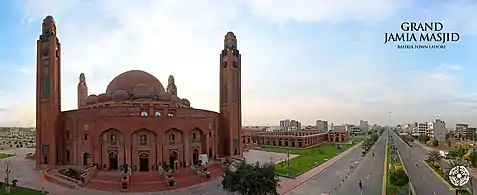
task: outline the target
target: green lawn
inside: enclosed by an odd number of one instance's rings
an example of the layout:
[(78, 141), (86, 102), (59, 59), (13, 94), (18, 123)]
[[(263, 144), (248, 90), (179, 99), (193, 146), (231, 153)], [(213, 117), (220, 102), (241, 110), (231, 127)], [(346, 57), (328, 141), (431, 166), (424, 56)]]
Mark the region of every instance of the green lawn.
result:
[[(42, 193), (41, 192), (41, 191), (33, 189), (25, 188), (17, 186), (18, 187), (12, 187), (11, 186), (9, 195), (41, 195), (48, 194), (48, 192)], [(0, 182), (1, 186), (0, 194), (5, 194), (5, 186), (3, 182)]]
[[(353, 143), (342, 144), (334, 143), (324, 143), (310, 148), (304, 149), (298, 149), (278, 147), (268, 146), (260, 146), (260, 150), (272, 152), (283, 153), (287, 153), (288, 151), (292, 154), (299, 155), (297, 157), (290, 159), (289, 166), (286, 160), (279, 163), (275, 165), (276, 173), (279, 175), (292, 178), (302, 174), (319, 165), (326, 161), (325, 159), (329, 160), (338, 154), (348, 149), (354, 145), (359, 142), (354, 141)], [(340, 144), (342, 147), (341, 151), (337, 149)]]
[(15, 156), (14, 154), (2, 153), (0, 153), (0, 159), (2, 159), (10, 157)]
[[(444, 176), (444, 174), (441, 169), (436, 169), (438, 168), (434, 167), (432, 163), (431, 163), (427, 160), (425, 160), (426, 164), (428, 164), (434, 171), (438, 173), (440, 177), (444, 179), (449, 185), (453, 186), (450, 182), (447, 177)], [(459, 194), (462, 195), (471, 195), (471, 193), (466, 190), (458, 190)]]

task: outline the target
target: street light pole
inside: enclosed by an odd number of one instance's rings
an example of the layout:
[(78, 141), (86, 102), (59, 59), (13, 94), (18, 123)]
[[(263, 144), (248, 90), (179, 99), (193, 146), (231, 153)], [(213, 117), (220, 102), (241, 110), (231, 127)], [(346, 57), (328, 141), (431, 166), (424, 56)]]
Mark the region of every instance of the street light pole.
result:
[(289, 169), (290, 163), (290, 150), (288, 150), (287, 153), (287, 165)]

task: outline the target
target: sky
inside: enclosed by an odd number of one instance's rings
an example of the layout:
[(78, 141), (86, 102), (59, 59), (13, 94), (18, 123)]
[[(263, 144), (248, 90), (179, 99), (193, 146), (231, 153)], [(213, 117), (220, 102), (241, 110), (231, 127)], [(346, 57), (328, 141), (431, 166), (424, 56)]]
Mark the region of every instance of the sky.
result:
[[(193, 107), (218, 111), (219, 87), (219, 55), (223, 47), (223, 40), (226, 33), (231, 30), (236, 34), (242, 58), (242, 103), (243, 125), (278, 125), (281, 119), (293, 119), (301, 121), (304, 125), (313, 124), (318, 119), (327, 120), (336, 124), (357, 124), (361, 120), (367, 120), (372, 124), (399, 124), (417, 121), (430, 121), (437, 117), (446, 121), (449, 127), (459, 122), (477, 125), (477, 86), (475, 82), (477, 54), (477, 1), (467, 0), (230, 0), (140, 0), (136, 1), (116, 0), (20, 0), (16, 1), (0, 1), (0, 108), (0, 126), (35, 126), (36, 41), (41, 32), (41, 22), (46, 15), (53, 15), (57, 24), (57, 33), (62, 46), (62, 110), (76, 109), (78, 75), (85, 72), (90, 95), (104, 93), (109, 82), (116, 76), (128, 70), (137, 69), (146, 71), (157, 77), (166, 86), (168, 75), (174, 75), (180, 98), (188, 98)], [(384, 32), (399, 33), (402, 21), (423, 22), (440, 21), (446, 32), (458, 32), (461, 40), (446, 44), (446, 49), (434, 49), (408, 50), (398, 49), (396, 43), (384, 43)]]

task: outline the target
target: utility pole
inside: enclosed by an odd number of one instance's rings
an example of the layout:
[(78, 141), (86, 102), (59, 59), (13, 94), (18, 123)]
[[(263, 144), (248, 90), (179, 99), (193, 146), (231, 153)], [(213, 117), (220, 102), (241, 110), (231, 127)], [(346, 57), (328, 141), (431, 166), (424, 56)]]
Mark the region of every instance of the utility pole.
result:
[(8, 193), (6, 194), (10, 193), (9, 180), (9, 175), (11, 171), (10, 166), (11, 166), (11, 162), (12, 161), (9, 160), (5, 161), (5, 176), (6, 174), (5, 183), (5, 193)]

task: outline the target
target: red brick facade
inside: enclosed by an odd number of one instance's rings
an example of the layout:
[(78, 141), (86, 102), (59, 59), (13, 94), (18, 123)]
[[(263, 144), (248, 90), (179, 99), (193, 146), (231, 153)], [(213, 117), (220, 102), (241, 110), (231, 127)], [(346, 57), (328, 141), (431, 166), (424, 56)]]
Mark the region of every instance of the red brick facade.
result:
[(81, 73), (78, 85), (78, 110), (61, 111), (61, 70), (61, 47), (56, 34), (56, 25), (52, 17), (48, 16), (43, 20), (42, 33), (37, 43), (37, 128), (36, 168), (60, 164), (77, 165), (97, 165), (101, 168), (117, 169), (124, 164), (130, 165), (136, 170), (151, 171), (165, 164), (175, 168), (183, 167), (198, 161), (201, 154), (207, 154), (208, 158), (215, 158), (219, 156), (241, 156), (243, 151), (241, 136), (241, 93), (240, 56), (235, 35), (230, 31), (225, 37), (224, 48), (220, 55), (220, 113), (190, 108), (190, 101), (177, 97), (177, 88), (174, 83), (174, 77), (170, 76), (166, 91), (158, 79), (144, 71), (134, 70), (121, 74), (111, 81), (105, 93), (97, 95), (88, 95), (85, 75)]
[(331, 142), (348, 142), (348, 136), (347, 132), (330, 132), (326, 133), (314, 131), (288, 131), (268, 132), (252, 131), (244, 131), (244, 135), (242, 138), (242, 142), (247, 150), (252, 148), (258, 145), (264, 145), (285, 147), (300, 148), (306, 148), (314, 146), (322, 143), (326, 141)]

